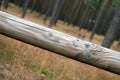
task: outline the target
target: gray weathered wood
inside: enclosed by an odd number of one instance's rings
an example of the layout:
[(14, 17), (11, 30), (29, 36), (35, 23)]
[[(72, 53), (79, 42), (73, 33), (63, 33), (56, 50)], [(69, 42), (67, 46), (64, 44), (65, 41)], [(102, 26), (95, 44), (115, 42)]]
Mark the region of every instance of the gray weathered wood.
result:
[(30, 44), (34, 45), (38, 47), (43, 48), (47, 50), (55, 52), (59, 54), (76, 60), (79, 61), (95, 66), (101, 68), (115, 73), (120, 74), (120, 53), (103, 47), (97, 45), (86, 41), (84, 41), (78, 38), (62, 33), (55, 30), (50, 29), (45, 27), (31, 22), (14, 16), (4, 12), (0, 11), (0, 33), (5, 35)]

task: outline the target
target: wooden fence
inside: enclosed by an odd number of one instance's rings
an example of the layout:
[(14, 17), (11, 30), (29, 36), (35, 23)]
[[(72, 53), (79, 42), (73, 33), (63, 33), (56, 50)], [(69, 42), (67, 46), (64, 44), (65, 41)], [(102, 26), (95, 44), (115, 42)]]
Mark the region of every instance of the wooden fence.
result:
[(50, 29), (45, 27), (31, 22), (14, 16), (4, 12), (0, 11), (0, 34), (2, 34), (13, 38), (30, 44), (47, 50), (52, 51), (56, 53), (70, 58), (75, 60), (89, 64), (106, 70), (120, 75), (120, 52), (118, 52), (105, 48), (89, 42), (81, 40), (81, 39), (71, 36), (55, 30)]

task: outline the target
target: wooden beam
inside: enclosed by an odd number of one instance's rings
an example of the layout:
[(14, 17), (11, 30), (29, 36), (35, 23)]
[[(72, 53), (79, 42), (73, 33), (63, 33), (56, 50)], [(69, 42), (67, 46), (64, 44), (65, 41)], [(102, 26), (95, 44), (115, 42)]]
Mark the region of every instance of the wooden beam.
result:
[(56, 31), (37, 24), (31, 22), (14, 16), (4, 12), (0, 11), (0, 33), (2, 34), (13, 38), (33, 45), (47, 50), (52, 51), (56, 53), (70, 58), (78, 61), (82, 62), (98, 67), (112, 72), (120, 75), (120, 52), (118, 52), (105, 48), (89, 42), (81, 40), (81, 39), (65, 34), (61, 32)]

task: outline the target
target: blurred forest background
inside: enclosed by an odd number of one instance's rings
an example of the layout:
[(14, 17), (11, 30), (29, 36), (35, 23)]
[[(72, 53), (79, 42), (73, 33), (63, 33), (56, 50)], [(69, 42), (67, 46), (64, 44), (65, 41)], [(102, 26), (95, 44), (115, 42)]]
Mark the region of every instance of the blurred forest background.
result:
[[(120, 51), (120, 0), (0, 0), (0, 7), (1, 11), (4, 11), (14, 15), (31, 21), (60, 31), (77, 37), (103, 46), (109, 48), (113, 49), (117, 51)], [(78, 62), (62, 56), (57, 55), (52, 52), (47, 51), (27, 44), (21, 42), (7, 37), (2, 35), (0, 35), (0, 80), (120, 80), (120, 76), (103, 70), (97, 68), (83, 63)]]

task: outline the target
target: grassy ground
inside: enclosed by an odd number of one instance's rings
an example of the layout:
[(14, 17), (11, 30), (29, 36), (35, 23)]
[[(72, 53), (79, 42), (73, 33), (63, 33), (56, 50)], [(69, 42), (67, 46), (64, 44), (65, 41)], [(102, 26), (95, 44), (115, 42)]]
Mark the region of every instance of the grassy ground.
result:
[[(21, 42), (4, 36), (2, 35), (0, 35), (0, 40), (2, 41), (0, 45), (5, 49), (1, 48), (0, 52), (7, 52), (6, 53), (4, 56), (3, 54), (0, 53), (0, 61), (5, 61), (5, 64), (2, 66), (6, 66), (7, 63), (11, 64), (10, 69), (11, 70), (7, 70), (9, 74), (13, 76), (11, 80), (21, 80), (20, 77), (23, 80), (40, 80), (40, 77), (40, 76), (45, 77), (47, 76), (49, 79), (54, 80), (120, 80), (120, 76), (103, 70), (97, 68), (83, 63), (78, 62), (62, 56), (60, 56), (51, 52), (35, 47)], [(55, 26), (52, 28), (60, 31), (89, 41), (89, 35), (91, 33), (84, 30), (83, 30), (79, 32), (77, 27), (75, 27), (63, 25), (61, 21), (59, 21), (59, 23)], [(35, 11), (32, 15), (28, 10), (28, 13), (26, 17), (24, 18), (39, 24), (44, 25), (42, 17), (38, 18), (35, 17), (38, 15)], [(2, 10), (9, 13), (20, 17), (21, 15), (21, 9), (17, 7), (12, 4), (10, 4), (10, 6), (8, 10)], [(95, 35), (94, 39), (90, 42), (95, 42), (93, 43), (99, 44), (102, 42), (103, 38), (103, 36), (101, 36)], [(116, 46), (117, 42), (116, 42), (112, 45), (112, 49), (114, 49), (120, 51)], [(0, 80), (3, 79), (4, 79), (4, 75), (0, 73)], [(7, 51), (6, 48), (5, 50), (6, 46), (10, 48), (10, 51), (7, 47)], [(78, 34), (81, 34), (82, 36), (78, 36)], [(49, 20), (48, 20), (46, 25), (45, 26), (48, 24)], [(86, 36), (85, 38), (81, 37), (84, 36), (84, 35)], [(41, 79), (42, 80), (46, 80), (46, 77), (45, 79)], [(2, 62), (1, 65), (3, 64)], [(1, 66), (0, 69), (1, 71)], [(34, 78), (37, 77), (36, 79)], [(11, 51), (12, 50), (14, 51)], [(2, 58), (1, 56), (2, 55)]]
[[(24, 58), (20, 55), (16, 55), (14, 51), (6, 46), (4, 42), (0, 40), (0, 80), (50, 80), (44, 75), (38, 74), (27, 68), (29, 67), (33, 69), (33, 65), (29, 62), (29, 63), (25, 61), (29, 61), (29, 60), (24, 61), (22, 58)], [(27, 65), (28, 63), (29, 65), (29, 66)]]

